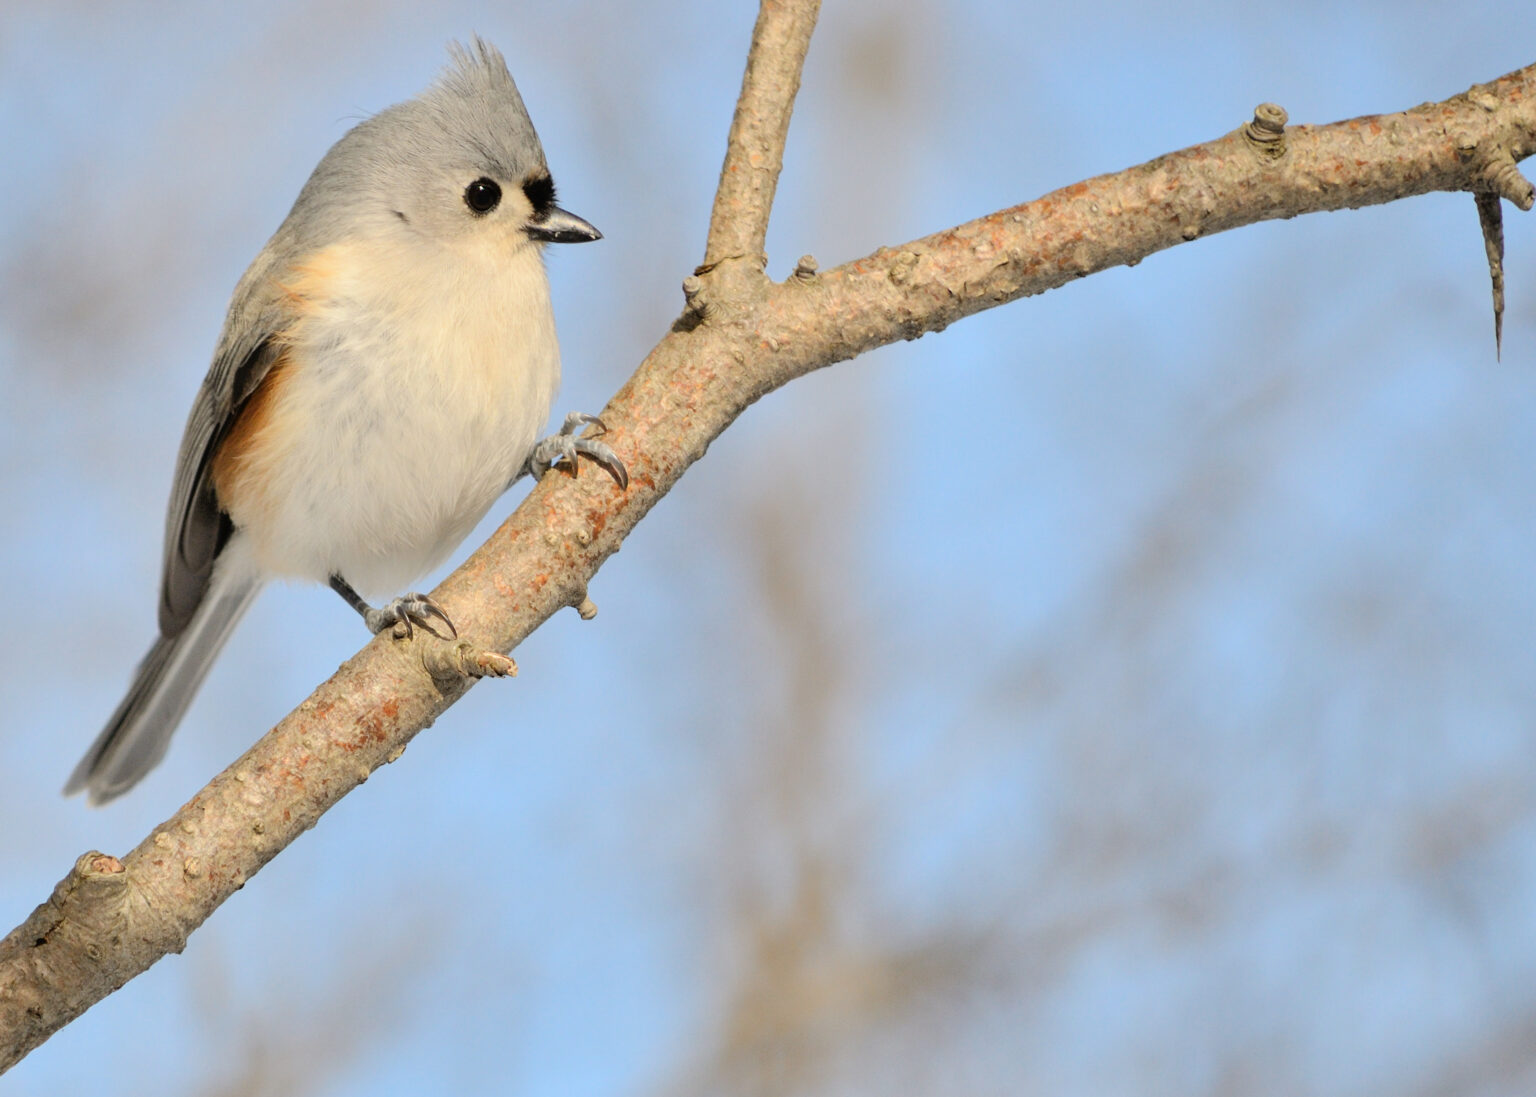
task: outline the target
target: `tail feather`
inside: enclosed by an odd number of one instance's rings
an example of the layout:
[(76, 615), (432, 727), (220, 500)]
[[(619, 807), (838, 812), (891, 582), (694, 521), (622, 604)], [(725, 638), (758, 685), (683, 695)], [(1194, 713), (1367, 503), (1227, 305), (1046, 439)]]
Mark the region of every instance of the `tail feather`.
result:
[(140, 664), (133, 683), (126, 696), (72, 774), (63, 792), (67, 796), (86, 790), (91, 804), (100, 806), (127, 791), (162, 760), (171, 737), (224, 643), (262, 585), (254, 575), (216, 573), (203, 601), (184, 630), (172, 637), (160, 636)]

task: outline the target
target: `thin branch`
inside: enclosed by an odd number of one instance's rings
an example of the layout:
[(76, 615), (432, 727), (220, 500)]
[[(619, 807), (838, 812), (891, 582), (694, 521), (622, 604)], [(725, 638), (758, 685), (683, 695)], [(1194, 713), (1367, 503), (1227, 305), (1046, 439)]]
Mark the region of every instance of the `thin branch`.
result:
[[(1283, 112), (1268, 108), (1232, 134), (817, 274), (808, 258), (784, 284), (731, 274), (732, 263), (690, 279), (687, 312), (603, 411), (608, 440), (629, 464), (631, 487), (620, 495), (606, 476), (547, 477), (486, 543), (435, 592), (471, 646), (462, 651), (509, 651), (562, 606), (589, 608), (586, 584), (649, 510), (749, 404), (792, 378), (882, 344), (939, 330), (961, 317), (1208, 234), (1266, 219), (1386, 202), (1434, 190), (1482, 190), (1488, 164), (1511, 164), (1536, 152), (1536, 65), (1438, 104), (1320, 127), (1284, 128)], [(378, 636), (279, 725), (122, 860), (87, 853), (35, 914), (0, 943), (0, 1070), (6, 1069), (62, 1025), (172, 950), (271, 858), (380, 765), (392, 760), (472, 684), (451, 668), (476, 664), (473, 658), (443, 659), (431, 640), (401, 641)], [(721, 227), (735, 207), (750, 221), (766, 204), (715, 204), (720, 240), (739, 238)], [(1502, 193), (1529, 209), (1530, 187), (1504, 166)], [(760, 227), (740, 238), (762, 242)]]
[(754, 32), (714, 203), (703, 265), (709, 268), (731, 257), (746, 257), (760, 270), (767, 228), (783, 157), (789, 123), (805, 57), (819, 11), (820, 0), (763, 0)]
[(1160, 250), (1255, 222), (1390, 202), (1434, 191), (1484, 190), (1493, 164), (1497, 166), (1503, 195), (1522, 210), (1531, 210), (1536, 196), (1513, 163), (1536, 153), (1536, 64), (1449, 99), (1393, 114), (1366, 116), (1327, 125), (1283, 128), (1284, 112), (1272, 104), (1261, 105), (1254, 121), (1217, 140), (1163, 155), (1147, 163), (1068, 186), (1035, 200), (822, 272), (794, 277), (772, 288), (754, 316), (759, 336), (779, 349), (759, 383), (769, 390), (803, 373), (899, 339), (913, 339), (989, 307), (1045, 292), (1115, 265), (1133, 266)]

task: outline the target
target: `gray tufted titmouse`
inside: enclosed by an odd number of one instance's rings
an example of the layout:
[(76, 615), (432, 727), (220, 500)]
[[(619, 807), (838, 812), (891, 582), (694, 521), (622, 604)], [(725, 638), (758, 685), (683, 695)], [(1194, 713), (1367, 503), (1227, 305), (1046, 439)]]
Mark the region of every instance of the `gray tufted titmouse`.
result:
[(161, 760), (173, 731), (233, 627), (268, 578), (295, 577), (329, 583), (377, 632), (392, 625), (457, 635), (443, 610), (423, 595), (409, 593), (375, 610), (357, 592), (396, 592), (445, 559), (514, 480), (586, 455), (627, 487), (625, 468), (606, 445), (575, 434), (594, 417), (572, 414), (559, 433), (535, 444), (559, 384), (559, 354), (541, 245), (597, 240), (597, 229), (558, 206), (541, 145), (501, 54), (477, 37), (469, 48), (451, 47), (452, 65), (430, 90), (361, 122), (332, 147), (306, 183), (288, 216), (237, 285), (211, 367), (193, 403), (178, 457), (167, 518), (159, 612), (160, 636), (143, 660), (127, 695), (68, 780), (66, 795), (85, 790), (94, 804), (123, 794)]

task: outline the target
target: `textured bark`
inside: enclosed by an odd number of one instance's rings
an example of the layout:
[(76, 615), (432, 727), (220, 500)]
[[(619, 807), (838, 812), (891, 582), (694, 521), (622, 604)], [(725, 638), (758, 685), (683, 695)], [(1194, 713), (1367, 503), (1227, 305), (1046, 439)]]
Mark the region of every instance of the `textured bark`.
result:
[(377, 637), (265, 737), (122, 859), (87, 852), (34, 914), (0, 943), (0, 1070), (6, 1069), (64, 1024), (169, 952), (180, 951), (190, 933), (269, 860), (457, 700), (479, 674), (511, 671), (500, 657), (563, 606), (587, 608), (586, 583), (642, 518), (749, 403), (796, 377), (883, 344), (943, 329), (957, 319), (1213, 232), (1273, 218), (1387, 202), (1438, 189), (1497, 194), (1529, 210), (1533, 191), (1514, 165), (1536, 150), (1536, 66), (1403, 113), (1286, 129), (1283, 110), (1268, 104), (1228, 135), (822, 272), (808, 257), (784, 283), (763, 275), (762, 244), (800, 68), (817, 9), (815, 0), (764, 0), (722, 174), (704, 266), (685, 282), (686, 311), (602, 413), (610, 442), (629, 465), (630, 487), (622, 493), (601, 473), (550, 476), (434, 595), (457, 623), (463, 643)]
[(767, 226), (782, 160), (794, 99), (798, 91), (803, 64), (820, 7), (820, 0), (762, 0), (716, 194), (706, 246), (704, 265), (708, 267), (730, 258), (756, 258), (760, 269)]

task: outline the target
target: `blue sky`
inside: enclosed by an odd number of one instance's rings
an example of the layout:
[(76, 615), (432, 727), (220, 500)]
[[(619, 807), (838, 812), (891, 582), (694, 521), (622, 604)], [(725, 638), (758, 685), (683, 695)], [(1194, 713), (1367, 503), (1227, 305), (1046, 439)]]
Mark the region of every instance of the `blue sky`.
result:
[[(804, 1069), (786, 1092), (1343, 1093), (1528, 1092), (1536, 1066), (1518, 1038), (1536, 1019), (1536, 579), (1536, 234), (1510, 209), (1504, 359), (1494, 361), (1486, 270), (1470, 197), (1435, 194), (1394, 206), (1259, 225), (1184, 246), (806, 378), (748, 410), (593, 582), (596, 621), (560, 614), (518, 651), (521, 678), (481, 686), (227, 903), (187, 946), (62, 1031), (4, 1079), (6, 1094), (272, 1092), (598, 1095), (745, 1091), (774, 1049)], [(0, 465), (0, 556), (10, 603), (0, 775), (0, 911), (15, 925), (88, 847), (124, 853), (363, 643), (358, 620), (328, 591), (273, 587), (237, 632), (161, 767), (130, 796), (98, 812), (56, 794), (151, 640), (164, 501), (181, 427), (235, 283), (324, 151), (355, 120), (425, 87), (454, 39), (479, 31), (508, 54), (567, 205), (603, 229), (603, 243), (549, 256), (567, 374), (557, 410), (600, 408), (679, 311), (679, 283), (698, 261), (753, 12), (745, 5), (278, 3), (257, 6), (10, 4), (0, 22)], [(1536, 17), (1525, 5), (1045, 6), (829, 3), (812, 49), (768, 243), (772, 275), (812, 252), (825, 267), (1231, 130), (1272, 99), (1299, 124), (1405, 108), (1528, 64)], [(744, 1031), (760, 1000), (804, 1021)], [(518, 489), (458, 556), (506, 516)]]

